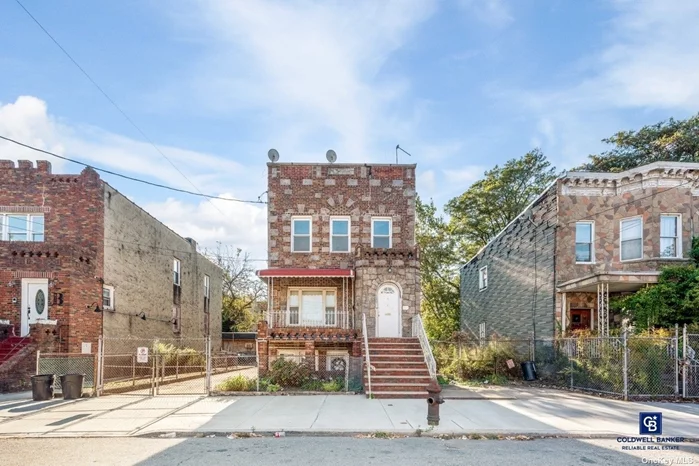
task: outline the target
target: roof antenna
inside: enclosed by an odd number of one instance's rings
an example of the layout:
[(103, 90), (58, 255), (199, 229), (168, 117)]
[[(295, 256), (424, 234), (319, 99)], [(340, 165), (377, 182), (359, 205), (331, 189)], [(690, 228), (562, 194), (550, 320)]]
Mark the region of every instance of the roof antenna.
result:
[(396, 147), (396, 164), (398, 164), (398, 150), (402, 151), (403, 152), (409, 156), (411, 156), (411, 154), (406, 151), (398, 145)]

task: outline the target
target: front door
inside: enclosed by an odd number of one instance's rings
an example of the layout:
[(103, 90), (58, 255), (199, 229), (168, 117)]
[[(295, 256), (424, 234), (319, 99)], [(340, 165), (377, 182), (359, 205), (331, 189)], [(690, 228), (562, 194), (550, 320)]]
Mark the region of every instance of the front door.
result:
[(570, 309), (571, 321), (571, 330), (584, 330), (590, 328), (590, 323), (591, 311), (588, 309)]
[(45, 320), (49, 319), (48, 310), (48, 279), (22, 279), (21, 335), (25, 336), (29, 334), (29, 325), (36, 322), (41, 319)]
[(377, 337), (401, 337), (401, 298), (399, 289), (394, 284), (387, 284), (380, 287), (378, 291), (377, 322)]

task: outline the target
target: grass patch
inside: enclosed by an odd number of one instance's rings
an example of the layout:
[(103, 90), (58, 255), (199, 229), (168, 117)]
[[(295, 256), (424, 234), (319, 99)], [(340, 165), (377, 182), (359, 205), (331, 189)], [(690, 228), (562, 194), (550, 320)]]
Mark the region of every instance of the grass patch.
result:
[(226, 379), (216, 386), (217, 391), (255, 391), (257, 387), (257, 383), (256, 379), (251, 379), (244, 376), (240, 374), (233, 376)]

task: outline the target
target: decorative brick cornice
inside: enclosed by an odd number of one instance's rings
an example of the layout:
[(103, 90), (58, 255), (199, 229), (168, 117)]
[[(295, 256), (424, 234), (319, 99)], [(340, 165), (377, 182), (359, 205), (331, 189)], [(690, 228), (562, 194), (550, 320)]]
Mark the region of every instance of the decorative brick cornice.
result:
[(57, 273), (53, 272), (45, 272), (23, 271), (14, 271), (12, 274), (13, 279), (32, 278), (40, 278), (55, 279)]
[(562, 194), (567, 195), (598, 196), (617, 196), (629, 192), (646, 189), (663, 189), (685, 187), (691, 190), (693, 196), (699, 196), (699, 163), (658, 162), (617, 173), (571, 172), (561, 180)]

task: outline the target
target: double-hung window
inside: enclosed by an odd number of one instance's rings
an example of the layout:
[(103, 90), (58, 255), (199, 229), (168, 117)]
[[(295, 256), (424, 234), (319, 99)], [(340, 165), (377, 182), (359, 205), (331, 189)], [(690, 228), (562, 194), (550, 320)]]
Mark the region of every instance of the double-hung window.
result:
[(387, 217), (376, 217), (372, 218), (371, 231), (372, 248), (377, 248), (388, 249), (392, 247), (392, 219)]
[(681, 216), (677, 214), (669, 215), (660, 215), (660, 256), (667, 258), (675, 258), (682, 257), (681, 244)]
[(346, 217), (330, 218), (330, 252), (350, 252), (350, 219)]
[(577, 222), (576, 225), (575, 254), (577, 263), (594, 263), (593, 252), (594, 222)]
[(632, 218), (621, 220), (620, 225), (620, 242), (621, 244), (620, 257), (622, 261), (640, 259), (643, 257), (643, 222), (641, 216)]
[(336, 290), (332, 289), (291, 289), (289, 292), (287, 325), (294, 326), (298, 325), (303, 326), (335, 326), (337, 322), (336, 294)]
[(180, 260), (175, 258), (173, 261), (173, 282), (175, 286), (180, 286), (181, 284), (181, 264)]
[(0, 241), (17, 241), (40, 242), (44, 241), (44, 214), (18, 214), (10, 213), (8, 214), (0, 214)]
[(487, 266), (486, 266), (479, 269), (479, 291), (483, 291), (483, 290), (487, 289), (488, 283), (488, 273)]
[(312, 236), (312, 221), (311, 217), (297, 217), (292, 219), (292, 241), (291, 248), (292, 252), (311, 252)]
[(105, 310), (115, 310), (115, 304), (114, 287), (110, 286), (104, 286), (103, 289), (102, 308)]

